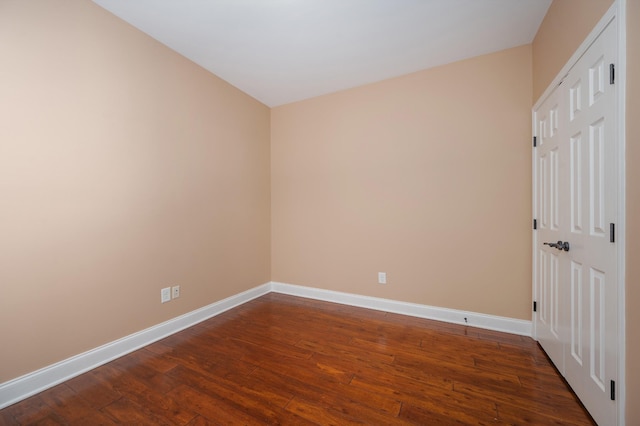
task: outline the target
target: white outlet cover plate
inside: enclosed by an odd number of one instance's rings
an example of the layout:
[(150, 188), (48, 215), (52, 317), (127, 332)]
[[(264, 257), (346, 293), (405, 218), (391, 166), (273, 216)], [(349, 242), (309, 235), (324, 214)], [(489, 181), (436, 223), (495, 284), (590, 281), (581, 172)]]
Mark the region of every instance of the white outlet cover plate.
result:
[(170, 301), (171, 299), (171, 288), (169, 287), (165, 288), (164, 287), (161, 291), (161, 303), (165, 303)]

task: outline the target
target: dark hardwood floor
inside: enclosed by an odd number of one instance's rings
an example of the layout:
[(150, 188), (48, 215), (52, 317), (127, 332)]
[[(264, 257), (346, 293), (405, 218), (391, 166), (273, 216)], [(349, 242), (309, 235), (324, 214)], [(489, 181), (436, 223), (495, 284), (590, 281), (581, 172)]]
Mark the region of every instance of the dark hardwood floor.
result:
[(156, 425), (265, 424), (326, 425), (362, 424), (373, 425), (411, 424), (425, 425), (480, 424), (594, 425), (592, 421), (536, 343), (530, 338), (271, 293), (84, 374), (0, 411), (0, 425), (63, 424), (79, 425), (144, 424)]

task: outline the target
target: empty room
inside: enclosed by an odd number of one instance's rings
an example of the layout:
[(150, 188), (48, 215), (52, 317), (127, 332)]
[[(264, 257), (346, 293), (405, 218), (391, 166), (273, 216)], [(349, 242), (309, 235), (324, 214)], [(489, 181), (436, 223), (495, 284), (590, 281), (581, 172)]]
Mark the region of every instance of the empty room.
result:
[(0, 0), (0, 424), (182, 424), (422, 424), (639, 425), (640, 409), (633, 395), (640, 394), (640, 340), (634, 326), (640, 319), (640, 50), (640, 2), (633, 0)]

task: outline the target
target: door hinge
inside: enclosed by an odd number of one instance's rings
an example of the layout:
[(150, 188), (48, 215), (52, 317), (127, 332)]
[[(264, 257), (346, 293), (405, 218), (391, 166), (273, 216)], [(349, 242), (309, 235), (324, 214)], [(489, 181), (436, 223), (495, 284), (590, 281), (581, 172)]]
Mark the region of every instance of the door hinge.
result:
[(614, 223), (610, 223), (610, 242), (613, 243), (615, 242), (615, 225)]
[(613, 380), (611, 380), (610, 385), (610, 399), (613, 401), (615, 401), (616, 397), (615, 386), (615, 381)]
[(615, 84), (615, 66), (612, 62), (609, 67), (610, 71), (610, 83), (611, 85)]
[(533, 312), (537, 312), (537, 302), (535, 301), (533, 301)]
[(537, 219), (533, 219), (533, 229), (536, 230), (537, 230)]
[(533, 146), (534, 148), (537, 147), (537, 137), (535, 136), (533, 136)]

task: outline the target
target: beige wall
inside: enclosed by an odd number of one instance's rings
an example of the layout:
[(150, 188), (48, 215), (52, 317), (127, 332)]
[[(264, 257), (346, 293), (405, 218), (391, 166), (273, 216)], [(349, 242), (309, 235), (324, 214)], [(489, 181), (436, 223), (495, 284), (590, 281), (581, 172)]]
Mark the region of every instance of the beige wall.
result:
[[(626, 388), (627, 399), (626, 422), (630, 425), (640, 424), (640, 406), (634, 403), (634, 396), (640, 394), (640, 370), (636, 360), (640, 359), (640, 344), (634, 324), (640, 323), (640, 288), (638, 284), (640, 280), (640, 219), (640, 190), (637, 184), (640, 180), (640, 169), (636, 166), (640, 161), (640, 123), (637, 119), (640, 115), (640, 29), (640, 3), (636, 0), (627, 0), (627, 67), (626, 156), (627, 163), (626, 172), (626, 218), (627, 222), (626, 237), (626, 323), (627, 331), (626, 346)], [(533, 43), (534, 85), (534, 98), (538, 97), (561, 69), (600, 19), (612, 4), (613, 0), (556, 0), (552, 4)]]
[[(531, 319), (531, 48), (524, 46), (439, 67), (386, 81), (272, 109), (272, 279), (276, 281), (522, 319)], [(388, 285), (377, 285), (378, 271), (388, 272)]]
[[(269, 109), (86, 0), (1, 0), (0, 5), (0, 242), (0, 383), (261, 284), (270, 281), (270, 220)], [(160, 287), (181, 284), (182, 297), (167, 304), (160, 304)]]
[(532, 44), (533, 52), (533, 100), (536, 101), (570, 58), (600, 19), (613, 3), (613, 0), (554, 0), (551, 5), (540, 27)]

